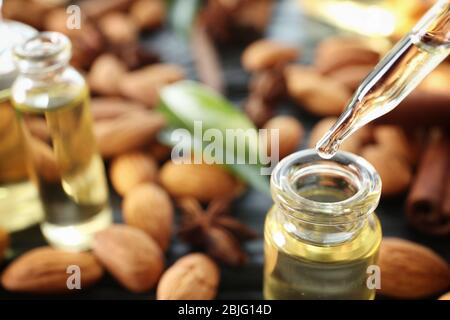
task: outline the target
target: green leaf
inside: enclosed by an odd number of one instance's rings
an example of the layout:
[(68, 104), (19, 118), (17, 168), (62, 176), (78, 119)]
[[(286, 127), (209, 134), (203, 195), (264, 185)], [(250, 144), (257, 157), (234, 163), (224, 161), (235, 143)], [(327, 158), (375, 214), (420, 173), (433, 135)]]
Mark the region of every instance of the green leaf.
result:
[[(222, 152), (225, 159), (233, 157), (236, 160), (231, 164), (224, 164), (228, 169), (247, 182), (256, 189), (270, 195), (268, 178), (261, 174), (260, 170), (258, 146), (257, 131), (252, 122), (240, 111), (227, 100), (219, 94), (205, 86), (193, 81), (182, 81), (165, 87), (160, 94), (161, 99), (158, 110), (164, 114), (171, 128), (162, 133), (160, 137), (163, 143), (174, 145), (170, 140), (171, 130), (178, 128), (182, 128), (186, 129), (190, 132), (192, 137), (195, 130), (195, 122), (199, 121), (202, 126), (203, 133), (209, 129), (214, 129), (219, 130), (222, 135), (224, 143)], [(250, 134), (245, 141), (245, 151), (243, 155), (236, 152), (236, 142), (233, 146), (226, 144), (227, 129), (232, 129), (234, 133), (237, 129), (241, 129)], [(208, 143), (203, 142), (197, 143), (191, 145), (203, 147), (203, 150)], [(256, 164), (250, 164), (249, 159), (257, 159)]]
[(170, 23), (178, 35), (187, 38), (189, 35), (196, 17), (203, 1), (201, 0), (169, 0), (170, 14), (170, 18), (169, 16)]

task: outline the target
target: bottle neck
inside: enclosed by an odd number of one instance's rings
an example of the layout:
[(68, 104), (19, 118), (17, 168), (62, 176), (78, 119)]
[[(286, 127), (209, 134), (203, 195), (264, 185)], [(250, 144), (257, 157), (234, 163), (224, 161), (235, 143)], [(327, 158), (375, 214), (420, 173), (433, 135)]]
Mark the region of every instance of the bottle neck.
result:
[(16, 64), (20, 73), (21, 74), (34, 79), (45, 79), (53, 76), (58, 73), (62, 72), (66, 68), (71, 57), (71, 44), (69, 39), (63, 34), (55, 32), (42, 32), (28, 40), (22, 44), (14, 48), (14, 55)]
[(349, 153), (340, 152), (331, 160), (323, 160), (312, 150), (306, 150), (294, 154), (282, 160), (275, 169), (272, 175), (271, 185), (272, 195), (275, 202), (277, 218), (286, 231), (307, 242), (322, 244), (334, 244), (346, 241), (354, 237), (365, 224), (377, 205), (380, 197), (381, 185), (380, 179), (374, 168), (363, 159)]

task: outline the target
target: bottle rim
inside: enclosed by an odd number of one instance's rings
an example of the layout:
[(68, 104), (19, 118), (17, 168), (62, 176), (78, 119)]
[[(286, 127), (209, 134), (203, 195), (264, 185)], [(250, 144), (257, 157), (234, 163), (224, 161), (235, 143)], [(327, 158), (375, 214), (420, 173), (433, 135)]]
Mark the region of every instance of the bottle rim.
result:
[[(363, 158), (348, 152), (338, 152), (332, 159), (322, 159), (313, 148), (294, 153), (280, 161), (273, 171), (271, 179), (271, 192), (275, 204), (281, 207), (282, 211), (297, 219), (316, 224), (331, 225), (354, 223), (372, 213), (378, 205), (381, 193), (381, 178), (373, 166)], [(332, 202), (324, 202), (304, 197), (296, 189), (301, 178), (318, 176), (322, 174), (339, 179), (345, 179), (356, 191), (343, 200)]]
[(71, 57), (71, 43), (68, 37), (61, 33), (55, 32), (41, 32), (13, 48), (15, 62), (18, 68), (21, 73), (37, 73), (46, 72), (57, 69), (66, 64), (67, 64)]

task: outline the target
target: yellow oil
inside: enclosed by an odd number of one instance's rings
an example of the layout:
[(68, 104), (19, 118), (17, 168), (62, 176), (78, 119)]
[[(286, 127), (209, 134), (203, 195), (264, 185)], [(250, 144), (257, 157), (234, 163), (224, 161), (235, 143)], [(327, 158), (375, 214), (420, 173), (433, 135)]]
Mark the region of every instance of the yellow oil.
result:
[[(111, 223), (111, 214), (108, 202), (108, 192), (103, 162), (97, 150), (92, 128), (92, 122), (89, 104), (89, 96), (87, 88), (82, 88), (62, 85), (55, 88), (42, 90), (38, 89), (28, 92), (24, 103), (17, 103), (13, 101), (17, 111), (27, 151), (27, 162), (31, 172), (32, 179), (38, 187), (39, 193), (45, 213), (45, 222), (42, 226), (42, 230), (48, 241), (54, 246), (69, 249), (85, 249), (89, 247), (92, 234)], [(46, 122), (50, 140), (46, 141), (34, 134), (27, 125), (33, 119)]]
[(28, 179), (25, 161), (25, 151), (19, 125), (17, 121), (12, 107), (8, 99), (4, 99), (0, 104), (0, 227), (11, 232), (20, 230), (37, 223), (41, 221), (43, 214), (37, 194), (37, 189)]
[[(316, 225), (306, 232), (322, 236), (323, 243), (308, 241), (299, 236), (298, 232), (302, 227), (302, 223), (296, 224), (275, 206), (269, 212), (266, 218), (264, 235), (265, 239), (264, 294), (265, 299), (346, 299), (369, 300), (375, 298), (375, 289), (371, 289), (367, 286), (368, 272), (367, 267), (376, 264), (378, 251), (381, 239), (381, 229), (380, 224), (375, 214), (371, 214), (357, 226), (352, 224), (338, 227), (339, 231), (349, 231), (353, 228), (357, 230), (351, 238), (337, 243), (325, 243), (331, 231), (328, 226)], [(349, 195), (343, 190), (322, 188), (307, 190), (299, 195), (317, 201), (334, 202), (346, 199)]]

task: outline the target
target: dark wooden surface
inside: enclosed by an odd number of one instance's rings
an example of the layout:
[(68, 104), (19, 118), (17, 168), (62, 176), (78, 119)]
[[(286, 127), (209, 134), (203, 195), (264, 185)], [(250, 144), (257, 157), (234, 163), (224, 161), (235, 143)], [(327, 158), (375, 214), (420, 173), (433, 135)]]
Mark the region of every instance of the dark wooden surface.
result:
[[(301, 61), (307, 63), (311, 61), (312, 53), (316, 44), (320, 39), (337, 32), (330, 27), (317, 22), (311, 21), (302, 16), (296, 6), (295, 0), (283, 0), (278, 3), (271, 26), (267, 32), (268, 37), (276, 38), (301, 47), (303, 53)], [(218, 299), (262, 299), (262, 293), (263, 240), (262, 236), (257, 239), (247, 243), (245, 247), (250, 257), (249, 262), (246, 266), (239, 268), (222, 267), (222, 275)], [(434, 238), (421, 235), (408, 226), (403, 216), (404, 195), (393, 199), (383, 199), (376, 211), (381, 221), (384, 235), (400, 237), (421, 243), (430, 247), (450, 261), (450, 238)], [(160, 53), (165, 61), (178, 63), (183, 65), (192, 79), (196, 78), (190, 54), (187, 45), (168, 30), (163, 30), (155, 34), (143, 36), (143, 42)], [(242, 47), (221, 49), (227, 85), (227, 97), (233, 101), (238, 107), (246, 96), (248, 76), (242, 69), (240, 65), (240, 54)], [(253, 190), (250, 190), (238, 200), (233, 207), (234, 214), (260, 234), (262, 233), (265, 215), (272, 203), (271, 199)], [(132, 294), (121, 287), (107, 274), (96, 286), (73, 295), (60, 297), (48, 296), (44, 298), (87, 299), (145, 299), (154, 298), (154, 291), (141, 294)], [(37, 226), (32, 228), (12, 235), (12, 249), (7, 260), (1, 265), (2, 269), (15, 257), (32, 248), (46, 244)], [(295, 115), (302, 121), (308, 131), (318, 119), (307, 114), (288, 102), (284, 102), (278, 113), (286, 113)], [(175, 238), (167, 256), (168, 266), (179, 257), (190, 251), (190, 248)], [(112, 192), (111, 203), (114, 209), (114, 215), (115, 221), (121, 221), (120, 198)], [(0, 288), (0, 299), (17, 298), (31, 299), (37, 296), (10, 293)]]

